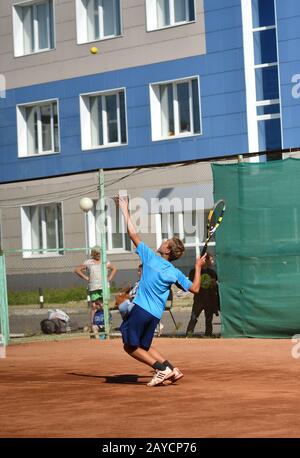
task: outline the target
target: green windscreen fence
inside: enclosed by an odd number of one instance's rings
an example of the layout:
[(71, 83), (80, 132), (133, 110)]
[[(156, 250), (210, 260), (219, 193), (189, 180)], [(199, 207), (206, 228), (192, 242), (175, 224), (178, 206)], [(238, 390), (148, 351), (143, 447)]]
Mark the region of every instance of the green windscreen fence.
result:
[(226, 165), (212, 164), (215, 201), (222, 198), (226, 201), (226, 211), (223, 222), (216, 234), (217, 267), (219, 279), (222, 320), (222, 337), (233, 337), (287, 338), (300, 333), (300, 160), (294, 159), (261, 163), (241, 163)]

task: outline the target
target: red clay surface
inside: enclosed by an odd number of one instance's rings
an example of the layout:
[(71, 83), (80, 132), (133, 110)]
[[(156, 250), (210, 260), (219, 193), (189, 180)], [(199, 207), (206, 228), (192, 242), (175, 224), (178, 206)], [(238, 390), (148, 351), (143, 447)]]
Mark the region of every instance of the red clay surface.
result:
[(81, 339), (47, 342), (39, 342), (8, 346), (7, 359), (0, 359), (0, 437), (15, 438), (61, 437), (136, 438), (269, 437), (300, 437), (300, 412), (299, 385), (300, 359), (294, 359), (291, 354), (292, 344), (291, 340), (229, 339), (160, 339), (154, 339), (154, 345), (184, 372), (185, 377), (175, 385), (150, 388), (145, 385), (152, 376), (151, 369), (132, 359), (123, 352), (120, 338), (107, 341)]

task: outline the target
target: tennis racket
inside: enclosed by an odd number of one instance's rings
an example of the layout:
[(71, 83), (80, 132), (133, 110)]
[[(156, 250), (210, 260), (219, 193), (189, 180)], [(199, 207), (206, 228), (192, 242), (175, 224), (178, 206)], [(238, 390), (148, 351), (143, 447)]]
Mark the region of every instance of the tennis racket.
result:
[(210, 240), (220, 225), (222, 221), (224, 213), (226, 208), (224, 200), (221, 199), (216, 202), (214, 206), (209, 212), (207, 222), (207, 233), (205, 243), (202, 249), (201, 253), (201, 257), (205, 254), (207, 250), (208, 244)]

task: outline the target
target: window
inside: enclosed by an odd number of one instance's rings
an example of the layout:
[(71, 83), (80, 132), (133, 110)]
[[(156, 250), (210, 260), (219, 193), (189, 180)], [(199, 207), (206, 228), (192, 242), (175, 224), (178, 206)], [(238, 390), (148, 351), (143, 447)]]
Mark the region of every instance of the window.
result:
[(265, 30), (258, 29), (253, 33), (254, 45), (254, 60), (256, 66), (261, 64), (277, 62), (277, 55), (276, 32), (276, 28), (272, 28)]
[[(119, 209), (117, 209), (112, 199), (106, 199), (106, 218), (105, 222), (106, 232), (106, 238), (107, 250), (110, 252), (131, 251), (131, 242), (126, 229), (124, 218)], [(100, 223), (100, 219), (97, 201), (94, 201), (94, 205), (91, 211), (90, 210), (87, 214), (88, 240), (88, 245), (91, 247), (95, 245), (101, 245), (99, 225)]]
[(48, 101), (46, 102), (38, 103), (31, 105), (21, 105), (17, 106), (18, 145), (19, 151), (19, 157), (55, 153), (59, 152), (59, 134), (58, 111), (58, 101)]
[(182, 213), (162, 213), (160, 214), (159, 214), (161, 222), (161, 236), (162, 240), (170, 238), (174, 236), (175, 237), (183, 238), (183, 232), (182, 217), (183, 217)]
[(120, 0), (76, 0), (77, 24), (77, 34), (78, 44), (120, 36), (121, 32), (121, 23)]
[(39, 1), (16, 4), (13, 7), (13, 24), (15, 57), (48, 50), (54, 48), (54, 31), (53, 8), (53, 0), (48, 0), (44, 1)]
[(81, 122), (82, 144), (82, 149), (92, 149), (107, 146), (117, 146), (127, 143), (127, 135), (125, 101), (125, 90), (116, 90), (103, 93), (82, 95), (80, 104), (81, 106)]
[(177, 81), (152, 84), (150, 88), (151, 115), (152, 129), (152, 139), (157, 140), (171, 138), (174, 136), (185, 136), (199, 134), (201, 133), (200, 116), (199, 85), (199, 78), (194, 78)]
[[(61, 203), (53, 203), (42, 205), (21, 207), (21, 214), (22, 236), (22, 246), (24, 250), (33, 250), (31, 251), (25, 251), (24, 256), (25, 257), (44, 255), (53, 255), (63, 254), (62, 248), (63, 246), (62, 216)], [(47, 250), (51, 250), (48, 253)]]
[(258, 116), (272, 114), (278, 114), (280, 111), (280, 105), (276, 103), (271, 104), (271, 103), (268, 105), (264, 104), (260, 106), (261, 105), (257, 104), (257, 114)]
[(107, 205), (106, 223), (107, 225), (107, 247), (108, 251), (121, 251), (119, 250), (131, 251), (131, 244), (130, 239), (128, 234), (123, 216), (118, 208), (116, 208), (114, 202), (109, 201)]
[(280, 114), (270, 114), (264, 116), (266, 117), (261, 116), (259, 117), (258, 126), (259, 140), (259, 144), (261, 149), (266, 151), (275, 150), (281, 147), (281, 133)]
[(147, 30), (149, 31), (182, 24), (196, 20), (195, 19), (195, 9), (194, 0), (146, 0), (147, 24)]
[(256, 101), (279, 99), (279, 90), (278, 73), (278, 69), (276, 64), (271, 66), (259, 67), (255, 69), (256, 94)]
[[(168, 239), (173, 237), (177, 237), (181, 239), (187, 247), (203, 246), (206, 235), (206, 223), (209, 210), (199, 211), (194, 210), (189, 212), (178, 212), (162, 213), (156, 214), (156, 219), (157, 247), (159, 247), (163, 239)], [(208, 245), (215, 245), (215, 240), (213, 236)]]
[(273, 26), (275, 23), (275, 17), (274, 0), (252, 0), (253, 28)]

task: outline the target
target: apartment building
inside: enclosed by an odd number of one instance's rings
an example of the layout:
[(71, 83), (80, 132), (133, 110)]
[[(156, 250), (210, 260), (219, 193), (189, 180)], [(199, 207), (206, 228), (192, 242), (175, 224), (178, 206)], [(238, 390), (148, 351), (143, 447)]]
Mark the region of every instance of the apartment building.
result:
[[(148, 206), (142, 231), (146, 241), (155, 248), (165, 236), (176, 234), (184, 238), (188, 253), (182, 267), (187, 269), (203, 242), (205, 213), (213, 203), (213, 185), (209, 162), (251, 153), (260, 153), (254, 160), (273, 160), (295, 155), (300, 142), (300, 60), (299, 56), (300, 4), (294, 0), (140, 0), (8, 0), (0, 4), (0, 239), (3, 250), (23, 250), (22, 254), (7, 256), (9, 287), (36, 287), (46, 275), (48, 285), (65, 285), (74, 283), (73, 267), (83, 259), (84, 252), (67, 253), (64, 249), (90, 246), (99, 242), (97, 227), (98, 169), (105, 169), (106, 196), (111, 198), (118, 189), (126, 189), (131, 199), (141, 197), (147, 202), (165, 197), (193, 200), (187, 212), (177, 207), (167, 209)], [(134, 275), (137, 259), (122, 228), (122, 219), (107, 205), (107, 236), (108, 258), (120, 268), (115, 282), (119, 284)], [(86, 195), (95, 201), (94, 209), (84, 215), (77, 202)], [(193, 229), (187, 234), (185, 222), (186, 217), (191, 217)]]

